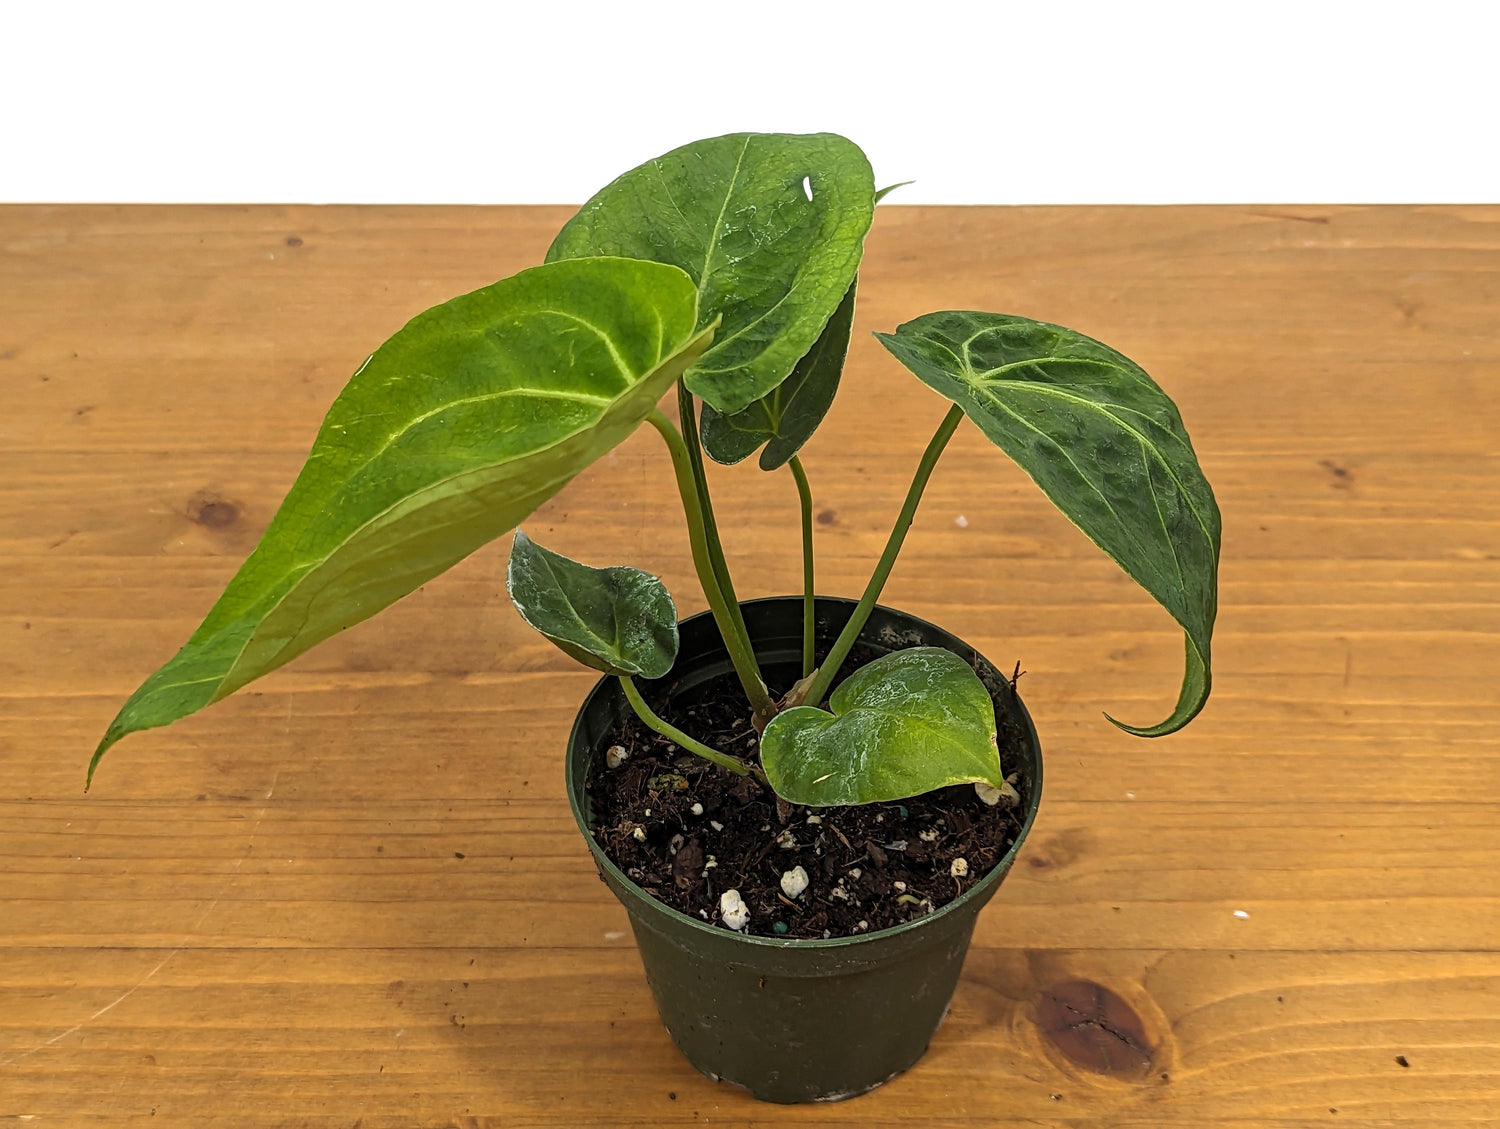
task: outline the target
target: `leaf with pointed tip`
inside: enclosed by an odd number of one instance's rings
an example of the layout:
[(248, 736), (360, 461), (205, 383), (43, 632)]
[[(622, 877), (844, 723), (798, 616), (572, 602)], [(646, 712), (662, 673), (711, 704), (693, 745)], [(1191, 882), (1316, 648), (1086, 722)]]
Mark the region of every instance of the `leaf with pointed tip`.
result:
[(1210, 693), (1210, 642), (1216, 611), (1221, 516), (1175, 405), (1139, 366), (1108, 346), (1064, 327), (1006, 315), (951, 311), (925, 315), (877, 337), (912, 373), (961, 408), (986, 436), (1026, 470), (1057, 507), (1170, 612), (1186, 633), (1185, 674), (1177, 705), (1169, 718), (1156, 726), (1136, 727), (1109, 720), (1137, 736), (1161, 736), (1182, 728), (1201, 710)]
[(903, 181), (889, 185), (877, 191), (874, 198), (877, 204), (882, 201), (884, 197), (899, 188), (912, 185), (916, 181)]
[(829, 700), (831, 713), (813, 706), (797, 706), (777, 714), (768, 724), (761, 738), (761, 760), (773, 790), (787, 801), (814, 806), (848, 805), (897, 800), (945, 786), (980, 781), (999, 787), (1002, 783), (993, 700), (969, 664), (953, 653), (936, 647), (919, 647), (890, 653), (859, 669), (835, 689)]
[(854, 280), (874, 208), (874, 182), (867, 158), (851, 141), (834, 134), (797, 135), (742, 133), (702, 140), (674, 150), (622, 175), (595, 195), (562, 229), (548, 252), (548, 262), (590, 255), (619, 255), (677, 265), (690, 275), (700, 290), (700, 325), (723, 318), (714, 343), (687, 372), (686, 387), (721, 412), (735, 413), (780, 384), (811, 348)]
[[(857, 276), (812, 347), (785, 381), (740, 411), (725, 415), (705, 401), (701, 413), (701, 440), (704, 448), (715, 461), (730, 465), (740, 462), (765, 443), (758, 465), (765, 471), (777, 470), (797, 454), (823, 420), (832, 403), (838, 389), (850, 341), (858, 280)], [(895, 183), (874, 193), (877, 204), (892, 191), (914, 182)]]
[(726, 416), (705, 402), (702, 408), (701, 443), (710, 456), (720, 463), (733, 464), (744, 459), (764, 444), (758, 464), (765, 471), (776, 470), (795, 456), (821, 422), (832, 403), (838, 387), (850, 341), (857, 284), (856, 279), (810, 351), (798, 363), (790, 376), (773, 390), (740, 411)]
[(432, 308), (413, 319), (366, 360), (331, 407), (301, 473), (257, 546), (185, 647), (132, 695), (108, 729), (90, 764), (90, 777), (104, 752), (125, 734), (170, 723), (223, 697), (342, 629), (369, 617), (511, 528), (588, 465), (630, 434), (713, 337), (698, 326), (696, 287), (677, 267), (617, 258), (597, 258), (538, 267)]
[(679, 644), (676, 608), (664, 584), (655, 576), (633, 567), (593, 568), (541, 547), (518, 528), (515, 533), (507, 571), (507, 587), (510, 597), (526, 622), (578, 662), (611, 675), (637, 675), (654, 679), (666, 674), (675, 660)]

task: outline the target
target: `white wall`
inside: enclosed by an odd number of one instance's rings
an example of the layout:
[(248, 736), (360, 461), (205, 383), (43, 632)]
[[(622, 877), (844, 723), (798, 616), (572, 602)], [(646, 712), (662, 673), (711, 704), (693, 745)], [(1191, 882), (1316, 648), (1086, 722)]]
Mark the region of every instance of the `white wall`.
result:
[(845, 132), (869, 151), (880, 183), (915, 178), (900, 203), (1480, 201), (1499, 199), (1500, 20), (1494, 0), (1392, 4), (1244, 2), (974, 3), (660, 2), (376, 3), (90, 3), (8, 0), (0, 12), (0, 201), (575, 202), (637, 162), (693, 138), (744, 129)]

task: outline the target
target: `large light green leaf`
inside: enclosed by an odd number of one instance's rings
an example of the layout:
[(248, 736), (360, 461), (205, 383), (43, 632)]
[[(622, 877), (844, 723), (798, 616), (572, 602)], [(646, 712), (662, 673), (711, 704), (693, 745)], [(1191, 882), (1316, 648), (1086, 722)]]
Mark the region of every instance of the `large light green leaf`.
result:
[(723, 318), (714, 343), (690, 369), (685, 382), (691, 391), (723, 413), (737, 412), (782, 382), (810, 349), (854, 280), (874, 208), (875, 189), (869, 163), (858, 146), (835, 134), (796, 135), (740, 133), (699, 141), (672, 151), (622, 175), (595, 195), (562, 229), (548, 253), (548, 262), (588, 255), (617, 255), (673, 264), (688, 272), (700, 289), (700, 327)]
[(517, 528), (507, 569), (507, 588), (513, 602), (528, 623), (578, 662), (612, 675), (639, 675), (655, 679), (667, 673), (676, 657), (679, 644), (676, 608), (666, 587), (657, 577), (632, 567), (593, 568), (543, 548)]
[(288, 661), (321, 640), (377, 612), (509, 529), (635, 428), (710, 339), (713, 331), (699, 328), (695, 287), (682, 271), (667, 265), (602, 257), (535, 268), (428, 310), (414, 318), (362, 365), (328, 412), (303, 469), (258, 545), (188, 643), (129, 698), (100, 744), (89, 769), (121, 736), (190, 714)]
[(790, 802), (818, 806), (849, 805), (895, 800), (955, 784), (982, 781), (999, 787), (1004, 783), (999, 762), (994, 702), (973, 669), (960, 657), (942, 648), (920, 647), (892, 653), (862, 667), (835, 689), (829, 700), (831, 713), (812, 706), (798, 706), (779, 713), (767, 726), (761, 740), (761, 761), (774, 792)]
[(1186, 670), (1177, 706), (1168, 720), (1148, 728), (1114, 723), (1138, 736), (1159, 736), (1179, 730), (1201, 710), (1210, 692), (1210, 642), (1216, 611), (1221, 516), (1175, 405), (1139, 366), (1111, 348), (1070, 329), (1018, 317), (974, 312), (945, 312), (926, 315), (877, 338), (915, 375), (959, 406), (991, 440), (1019, 464), (1062, 511), (1170, 612), (1186, 632)]
[(858, 281), (854, 282), (810, 351), (800, 360), (789, 377), (765, 395), (737, 413), (725, 415), (705, 402), (702, 411), (702, 444), (707, 453), (720, 463), (731, 464), (741, 461), (764, 444), (758, 464), (765, 471), (777, 470), (792, 458), (815, 431), (831, 405), (837, 391), (850, 340)]

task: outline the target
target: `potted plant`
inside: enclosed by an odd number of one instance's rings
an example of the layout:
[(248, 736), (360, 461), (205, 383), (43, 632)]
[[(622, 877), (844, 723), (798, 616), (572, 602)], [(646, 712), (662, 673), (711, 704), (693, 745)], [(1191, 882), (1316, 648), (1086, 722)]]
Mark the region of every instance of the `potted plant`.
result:
[[(798, 455), (835, 398), (849, 344), (863, 243), (879, 198), (865, 154), (838, 135), (737, 134), (692, 143), (627, 172), (595, 195), (560, 231), (543, 264), (421, 313), (366, 359), (329, 410), (306, 464), (255, 550), (185, 646), (123, 705), (88, 767), (126, 733), (167, 724), (212, 703), (405, 595), (480, 547), (514, 528), (507, 587), (524, 619), (573, 657), (604, 674), (580, 710), (565, 758), (570, 802), (603, 877), (627, 908), (664, 1023), (695, 1066), (775, 1102), (841, 1098), (870, 1089), (919, 1058), (946, 1011), (978, 911), (998, 887), (1035, 814), (1041, 785), (1040, 748), (1011, 680), (948, 632), (877, 604), (933, 468), (965, 415), (1028, 473), (1059, 508), (1170, 612), (1186, 633), (1186, 671), (1176, 709), (1159, 725), (1119, 727), (1148, 738), (1181, 729), (1208, 699), (1220, 515), (1174, 404), (1133, 361), (1076, 331), (1022, 317), (955, 311), (926, 314), (877, 337), (904, 367), (950, 402), (919, 463), (883, 554), (858, 602), (815, 596), (811, 488)], [(516, 528), (524, 518), (644, 422), (661, 434), (681, 499), (694, 562), (710, 611), (681, 623), (660, 580), (632, 566), (591, 567), (546, 550)], [(790, 471), (801, 502), (805, 590), (796, 596), (740, 603), (720, 541), (702, 456)], [(657, 407), (672, 392), (676, 421)]]

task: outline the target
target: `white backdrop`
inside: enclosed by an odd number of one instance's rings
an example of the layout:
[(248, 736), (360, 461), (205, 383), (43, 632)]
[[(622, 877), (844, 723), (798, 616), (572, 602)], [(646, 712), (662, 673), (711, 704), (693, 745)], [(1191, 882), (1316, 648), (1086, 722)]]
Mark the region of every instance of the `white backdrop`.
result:
[(757, 2), (401, 3), (90, 3), (8, 0), (0, 6), (0, 201), (578, 202), (625, 168), (696, 137), (740, 130), (844, 132), (869, 151), (880, 183), (915, 178), (900, 203), (1466, 202), (1499, 200), (1500, 7), (1491, 0), (1413, 4), (1076, 2), (840, 4)]

